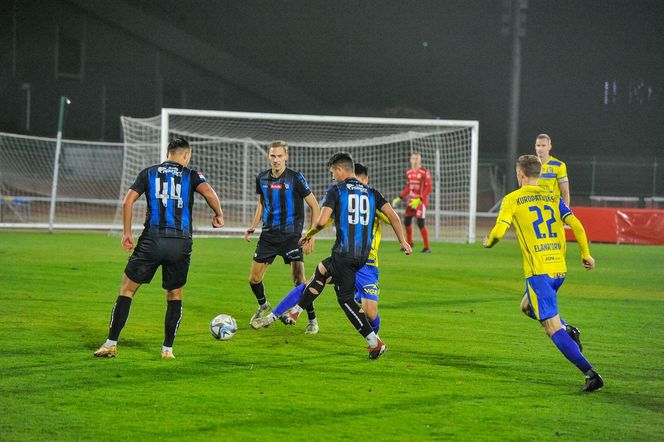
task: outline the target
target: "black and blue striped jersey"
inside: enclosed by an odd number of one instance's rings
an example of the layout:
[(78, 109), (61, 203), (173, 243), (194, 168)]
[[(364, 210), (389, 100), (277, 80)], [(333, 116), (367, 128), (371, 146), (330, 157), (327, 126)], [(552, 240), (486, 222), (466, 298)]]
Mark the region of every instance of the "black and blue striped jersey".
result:
[(166, 161), (160, 164), (149, 167), (141, 171), (130, 188), (140, 195), (145, 194), (147, 202), (146, 218), (144, 223), (145, 231), (154, 231), (164, 237), (176, 237), (191, 238), (192, 232), (192, 212), (194, 200), (194, 193), (197, 187), (206, 180), (202, 173), (188, 168), (175, 162)]
[(288, 233), (294, 233), (301, 234), (304, 224), (304, 200), (311, 192), (310, 186), (302, 174), (287, 167), (279, 177), (273, 177), (271, 169), (259, 173), (256, 178), (256, 193), (260, 195), (263, 203), (262, 228), (263, 232)]
[(331, 185), (326, 192), (322, 206), (332, 208), (336, 231), (336, 241), (332, 249), (333, 253), (366, 260), (371, 249), (374, 225), (377, 211), (387, 202), (380, 192), (369, 186), (363, 184), (355, 178), (348, 178), (342, 182)]

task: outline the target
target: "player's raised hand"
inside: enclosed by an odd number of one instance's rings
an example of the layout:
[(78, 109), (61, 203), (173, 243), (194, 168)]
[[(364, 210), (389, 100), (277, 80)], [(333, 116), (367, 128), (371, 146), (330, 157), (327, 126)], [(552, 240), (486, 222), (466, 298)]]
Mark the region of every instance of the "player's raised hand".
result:
[(595, 266), (595, 261), (593, 257), (591, 256), (590, 255), (588, 259), (582, 259), (583, 265), (586, 270), (592, 270)]
[(134, 249), (134, 242), (131, 234), (123, 234), (123, 236), (121, 242), (123, 249), (128, 252)]
[(401, 200), (401, 198), (400, 197), (396, 197), (392, 200), (391, 205), (394, 207), (396, 207), (399, 203)]
[(212, 222), (213, 229), (214, 228), (220, 228), (224, 226), (224, 221), (223, 214), (213, 217)]
[(315, 242), (314, 238), (310, 238), (310, 240), (306, 242), (306, 243), (302, 245), (305, 255), (309, 255), (314, 249), (314, 242)]
[(254, 228), (248, 228), (244, 233), (244, 239), (246, 242), (250, 242), (250, 238), (251, 234), (253, 234), (255, 230)]
[(406, 255), (410, 255), (412, 252), (412, 247), (408, 242), (404, 240), (405, 241), (401, 241), (401, 245)]

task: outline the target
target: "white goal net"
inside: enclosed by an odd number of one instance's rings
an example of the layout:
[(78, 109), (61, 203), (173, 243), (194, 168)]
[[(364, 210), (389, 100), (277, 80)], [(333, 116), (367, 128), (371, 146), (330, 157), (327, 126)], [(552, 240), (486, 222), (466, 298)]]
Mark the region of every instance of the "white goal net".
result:
[[(412, 152), (420, 152), (425, 167), (431, 171), (434, 188), (429, 200), (427, 223), (436, 240), (460, 242), (475, 242), (475, 232), (478, 122), (472, 121), (344, 117), (230, 112), (176, 109), (163, 109), (161, 116), (143, 119), (122, 117), (125, 146), (122, 188), (127, 189), (141, 170), (164, 159), (168, 141), (178, 135), (188, 139), (194, 150), (190, 167), (201, 170), (219, 195), (226, 220), (225, 232), (241, 232), (250, 225), (256, 206), (255, 177), (259, 171), (268, 169), (267, 146), (273, 140), (285, 140), (289, 146), (289, 167), (302, 172), (319, 201), (332, 180), (326, 166), (327, 159), (334, 153), (341, 150), (350, 152), (355, 160), (366, 164), (369, 168), (370, 184), (390, 200), (399, 194), (405, 186), (405, 173), (409, 167), (409, 157)], [(194, 230), (211, 234), (211, 212), (202, 198), (197, 198), (194, 209)], [(133, 220), (143, 222), (145, 204), (136, 207)], [(120, 224), (119, 209), (115, 221)], [(396, 210), (403, 215), (403, 205)]]
[(56, 139), (0, 133), (0, 227), (9, 228), (90, 229), (106, 230), (112, 228), (116, 211), (119, 191), (121, 187), (123, 148), (122, 143), (111, 143), (62, 140), (57, 170), (55, 175)]

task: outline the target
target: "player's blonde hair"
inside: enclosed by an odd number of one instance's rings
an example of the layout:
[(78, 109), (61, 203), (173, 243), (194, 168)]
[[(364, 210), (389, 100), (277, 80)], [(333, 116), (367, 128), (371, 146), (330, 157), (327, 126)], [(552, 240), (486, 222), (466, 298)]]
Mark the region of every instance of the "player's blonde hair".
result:
[(545, 139), (551, 142), (551, 138), (548, 134), (544, 133), (540, 133), (536, 138), (537, 139)]
[(272, 141), (269, 145), (269, 149), (274, 148), (283, 148), (286, 154), (288, 154), (288, 146), (286, 142), (282, 140), (274, 140), (276, 141)]
[(523, 155), (517, 158), (516, 164), (519, 169), (522, 170), (525, 175), (530, 178), (534, 178), (539, 177), (541, 172), (542, 164), (539, 158), (535, 155)]

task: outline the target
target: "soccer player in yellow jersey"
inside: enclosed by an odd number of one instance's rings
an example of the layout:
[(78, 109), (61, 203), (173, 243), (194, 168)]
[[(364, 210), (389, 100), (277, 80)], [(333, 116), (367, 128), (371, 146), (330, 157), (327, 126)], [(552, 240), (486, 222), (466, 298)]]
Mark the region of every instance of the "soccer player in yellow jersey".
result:
[[(355, 284), (355, 301), (362, 306), (362, 310), (365, 314), (373, 330), (377, 334), (380, 327), (380, 316), (378, 312), (379, 281), (378, 260), (378, 251), (381, 239), (381, 223), (390, 223), (388, 218), (381, 211), (376, 211), (376, 219), (373, 226), (371, 247), (366, 264), (356, 273)], [(253, 328), (267, 327), (278, 318), (286, 324), (291, 325), (295, 323), (285, 313), (299, 302), (302, 296), (306, 283), (297, 286), (287, 294), (268, 316), (253, 320), (251, 324)], [(362, 184), (368, 184), (368, 167), (360, 163), (355, 163), (355, 175)], [(329, 225), (334, 221), (330, 218)], [(309, 333), (308, 329), (304, 333)]]
[(552, 146), (551, 139), (547, 134), (541, 134), (537, 136), (535, 148), (537, 154), (542, 164), (540, 177), (537, 184), (551, 191), (557, 196), (561, 196), (566, 205), (570, 207), (570, 198), (569, 181), (567, 175), (566, 164), (558, 159), (550, 155)]
[(590, 254), (587, 240), (583, 226), (560, 197), (538, 185), (538, 180), (541, 170), (541, 163), (537, 156), (525, 155), (518, 158), (516, 172), (520, 188), (504, 197), (496, 223), (490, 234), (484, 239), (483, 246), (489, 248), (496, 244), (506, 232), (510, 225), (514, 224), (523, 258), (524, 271), (526, 280), (524, 297), (520, 306), (524, 313), (540, 322), (548, 335), (564, 356), (586, 375), (586, 382), (583, 391), (595, 391), (605, 384), (600, 376), (582, 354), (577, 329), (566, 325), (559, 315), (557, 303), (557, 291), (564, 282), (566, 271), (566, 244), (563, 222), (569, 225), (573, 230), (581, 251), (582, 262), (587, 271), (595, 268), (595, 262)]

